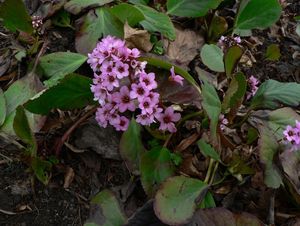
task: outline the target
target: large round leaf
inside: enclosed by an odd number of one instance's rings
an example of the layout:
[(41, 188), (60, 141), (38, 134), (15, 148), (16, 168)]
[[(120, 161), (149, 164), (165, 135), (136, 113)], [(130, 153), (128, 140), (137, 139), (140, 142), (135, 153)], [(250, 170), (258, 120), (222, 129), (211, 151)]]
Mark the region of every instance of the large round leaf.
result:
[(278, 20), (280, 16), (281, 12), (281, 7), (278, 0), (249, 0), (247, 1), (242, 1), (236, 20), (235, 27), (235, 29), (245, 29), (266, 28), (270, 26)]
[(201, 58), (203, 63), (210, 69), (217, 72), (223, 72), (225, 71), (224, 67), (223, 58), (223, 53), (221, 49), (217, 46), (213, 44), (210, 45), (206, 44), (202, 47), (201, 52)]
[(192, 216), (196, 208), (198, 202), (200, 202), (200, 196), (204, 194), (208, 186), (203, 182), (199, 180), (186, 177), (182, 176), (176, 176), (168, 179), (163, 183), (161, 187), (158, 191), (155, 197), (154, 208), (156, 214), (160, 220), (167, 224), (174, 225), (186, 223)]
[(214, 9), (219, 5), (222, 0), (168, 0), (167, 2), (168, 14), (179, 16), (188, 17), (197, 17), (204, 16), (210, 9)]

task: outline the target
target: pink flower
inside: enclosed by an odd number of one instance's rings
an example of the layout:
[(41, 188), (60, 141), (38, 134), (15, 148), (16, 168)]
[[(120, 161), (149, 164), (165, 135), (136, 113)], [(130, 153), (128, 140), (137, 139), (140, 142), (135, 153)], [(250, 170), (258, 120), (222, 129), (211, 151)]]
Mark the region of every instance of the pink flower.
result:
[(150, 91), (148, 95), (148, 96), (151, 100), (153, 103), (158, 104), (159, 103), (159, 99), (160, 95), (159, 93)]
[(291, 142), (295, 140), (295, 136), (297, 132), (294, 127), (293, 127), (289, 125), (288, 125), (284, 131), (283, 132), (284, 136), (285, 134), (285, 139)]
[(140, 52), (137, 48), (133, 48), (130, 53), (129, 56), (133, 58), (138, 58), (140, 56)]
[(142, 125), (147, 126), (148, 126), (152, 123), (154, 122), (154, 115), (152, 114), (139, 114), (141, 115), (137, 115), (136, 119), (136, 123), (137, 122)]
[(229, 123), (227, 119), (225, 118), (224, 114), (221, 114), (219, 117), (220, 125), (220, 129), (223, 130), (224, 130), (226, 125)]
[(91, 90), (94, 94), (94, 100), (99, 102), (99, 104), (103, 106), (105, 104), (105, 100), (108, 94), (106, 89), (100, 84), (96, 84), (98, 85), (91, 85)]
[(257, 85), (259, 84), (259, 80), (257, 79), (252, 75), (248, 80), (248, 83), (250, 88), (250, 92), (247, 92), (247, 100), (251, 98), (251, 97), (255, 95), (258, 89)]
[(142, 114), (151, 114), (153, 113), (153, 109), (156, 103), (153, 103), (152, 100), (148, 97), (141, 99), (139, 104), (139, 108), (142, 110)]
[(161, 123), (159, 129), (162, 130), (167, 130), (172, 133), (175, 133), (177, 130), (175, 126), (174, 122), (176, 122), (180, 120), (181, 116), (179, 113), (174, 113), (174, 110), (171, 106), (167, 108), (164, 113), (161, 113), (157, 119)]
[(122, 116), (119, 118), (119, 122), (113, 126), (115, 127), (117, 131), (126, 131), (129, 125), (129, 119), (124, 116)]
[(131, 99), (130, 96), (130, 92), (127, 86), (122, 86), (118, 95), (119, 95), (118, 102), (119, 111), (122, 113), (126, 111), (127, 110), (134, 111), (135, 109), (135, 105)]
[(102, 84), (108, 91), (112, 91), (114, 88), (115, 87), (119, 87), (119, 82), (116, 77), (116, 75), (112, 74), (108, 74), (106, 78), (103, 82)]
[(137, 98), (140, 100), (141, 99), (142, 99), (149, 94), (149, 90), (147, 88), (143, 83), (138, 83), (140, 84), (132, 84), (131, 87), (130, 96), (132, 99)]
[(172, 66), (171, 70), (170, 68), (171, 76), (170, 75), (169, 80), (177, 83), (181, 85), (183, 85), (183, 79), (180, 75), (176, 75), (174, 71), (174, 66)]
[(141, 73), (140, 74), (139, 80), (142, 84), (143, 82), (149, 91), (150, 90), (157, 88), (157, 84), (155, 80), (155, 74), (153, 73), (148, 73), (148, 74), (144, 72), (143, 72)]
[(237, 37), (234, 37), (234, 41), (239, 44), (241, 43), (241, 38), (239, 36), (235, 36)]
[(102, 73), (102, 74), (106, 75), (112, 73), (113, 71), (113, 62), (109, 61), (104, 61), (100, 69)]
[(119, 61), (118, 61), (113, 69), (113, 73), (116, 74), (118, 79), (121, 79), (125, 77), (128, 77), (129, 73), (129, 65), (125, 63), (123, 63)]

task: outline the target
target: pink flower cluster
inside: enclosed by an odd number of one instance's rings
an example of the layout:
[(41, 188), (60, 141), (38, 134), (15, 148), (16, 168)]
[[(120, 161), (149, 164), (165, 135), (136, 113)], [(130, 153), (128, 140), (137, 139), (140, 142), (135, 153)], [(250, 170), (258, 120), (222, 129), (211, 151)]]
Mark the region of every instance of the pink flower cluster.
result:
[(220, 128), (222, 131), (226, 129), (225, 128), (228, 124), (229, 123), (227, 119), (225, 118), (224, 114), (222, 114), (219, 116)]
[(300, 148), (300, 122), (296, 120), (296, 124), (295, 127), (293, 127), (290, 125), (289, 124), (283, 132), (285, 142), (286, 141), (292, 144), (292, 150), (299, 150)]
[(258, 89), (259, 80), (252, 75), (248, 80), (248, 84), (250, 88), (250, 90), (251, 91), (247, 92), (247, 97), (246, 97), (248, 101), (252, 96), (254, 96)]
[(42, 17), (38, 16), (32, 16), (32, 25), (35, 30), (38, 30), (43, 24), (43, 22)]
[[(149, 125), (158, 121), (160, 124), (159, 129), (171, 132), (176, 132), (176, 128), (174, 122), (177, 122), (181, 117), (179, 113), (175, 113), (173, 108), (169, 107), (164, 110), (160, 102), (160, 97), (159, 93), (155, 91), (157, 84), (154, 72), (147, 73), (145, 69), (147, 62), (141, 62), (137, 60), (140, 55), (140, 51), (135, 48), (131, 49), (127, 48), (124, 41), (108, 35), (99, 42), (93, 52), (88, 55), (88, 62), (95, 73), (91, 90), (94, 94), (94, 100), (98, 101), (100, 105), (96, 113), (96, 119), (100, 126), (105, 127), (109, 124), (119, 131), (124, 131), (128, 129), (130, 112), (139, 112), (136, 116), (136, 121), (142, 125)], [(183, 83), (171, 69), (171, 74), (170, 78), (177, 82)]]
[(218, 41), (217, 45), (223, 50), (230, 47), (234, 45), (240, 44), (242, 41), (240, 37), (238, 36), (234, 37), (228, 36), (229, 37), (221, 36), (219, 40)]

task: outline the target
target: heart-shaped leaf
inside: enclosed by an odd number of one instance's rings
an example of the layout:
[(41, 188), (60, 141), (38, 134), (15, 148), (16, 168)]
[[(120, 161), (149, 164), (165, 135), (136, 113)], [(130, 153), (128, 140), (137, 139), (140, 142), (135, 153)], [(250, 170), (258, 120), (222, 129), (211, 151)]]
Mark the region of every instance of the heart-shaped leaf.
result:
[(210, 69), (217, 72), (223, 72), (225, 71), (224, 67), (223, 58), (223, 51), (217, 46), (213, 44), (207, 45), (209, 44), (206, 44), (202, 47), (200, 55), (203, 63)]
[(177, 225), (187, 223), (189, 219), (193, 216), (194, 211), (196, 210), (197, 202), (201, 202), (200, 196), (204, 194), (207, 190), (207, 185), (203, 182), (199, 180), (186, 177), (182, 176), (176, 176), (168, 179), (163, 183), (161, 187), (158, 191), (155, 197), (154, 205), (154, 209), (157, 216), (160, 220), (167, 224), (173, 225)]
[(298, 106), (300, 103), (300, 84), (294, 82), (292, 83), (284, 83), (273, 80), (270, 79), (261, 84), (259, 88), (253, 98), (251, 102), (251, 108), (267, 108), (274, 109), (283, 104), (290, 106)]
[(57, 84), (59, 80), (63, 78), (66, 75), (72, 73), (82, 65), (87, 59), (87, 57), (83, 55), (77, 53), (65, 52), (56, 52), (44, 56), (40, 58), (39, 66), (43, 69), (44, 73), (47, 77), (51, 78), (44, 83), (49, 87)]
[(205, 16), (207, 12), (211, 9), (214, 9), (218, 7), (222, 0), (200, 0), (202, 1), (196, 0), (168, 0), (167, 3), (168, 14), (185, 17), (198, 17)]
[(156, 186), (158, 185), (173, 174), (175, 170), (174, 166), (172, 162), (172, 159), (170, 151), (166, 148), (164, 148), (158, 147), (143, 154), (140, 163), (141, 181), (144, 188), (147, 194), (151, 195), (153, 192)]
[(94, 104), (93, 98), (93, 94), (90, 90), (90, 84), (92, 83), (91, 79), (80, 75), (74, 74), (69, 74), (56, 85), (40, 93), (35, 97), (30, 100), (25, 104), (25, 108), (30, 111), (37, 114), (47, 114), (53, 109), (58, 108), (64, 110), (66, 110), (83, 107), (89, 104)]
[(270, 26), (278, 20), (280, 16), (281, 12), (281, 8), (280, 4), (278, 0), (247, 0), (249, 1), (244, 1), (242, 2), (238, 13), (236, 18), (235, 25), (235, 29), (245, 29), (266, 28)]
[(221, 161), (220, 156), (216, 150), (210, 145), (207, 143), (202, 139), (200, 139), (197, 143), (198, 146), (202, 154), (206, 157), (208, 156), (209, 157), (217, 161)]

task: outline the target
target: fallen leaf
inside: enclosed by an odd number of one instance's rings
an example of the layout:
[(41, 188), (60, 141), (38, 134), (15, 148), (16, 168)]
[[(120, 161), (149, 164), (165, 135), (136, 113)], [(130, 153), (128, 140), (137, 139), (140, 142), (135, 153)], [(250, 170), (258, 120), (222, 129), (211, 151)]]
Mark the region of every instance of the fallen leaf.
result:
[(74, 179), (75, 175), (73, 168), (69, 167), (67, 167), (64, 179), (64, 183), (63, 187), (66, 189), (69, 188), (70, 185)]
[(181, 65), (186, 66), (195, 58), (195, 56), (199, 54), (199, 49), (203, 46), (204, 42), (204, 38), (199, 34), (194, 31), (187, 29), (184, 30), (180, 28), (175, 28), (176, 36), (176, 38), (174, 42), (170, 42), (166, 40), (165, 39), (164, 45), (166, 50), (166, 54), (170, 60), (175, 61), (177, 64)]
[(199, 136), (199, 134), (197, 133), (195, 133), (193, 134), (187, 138), (183, 139), (179, 144), (179, 145), (176, 146), (175, 151), (177, 152), (181, 152), (185, 150), (194, 143), (198, 140)]
[(130, 27), (127, 22), (126, 22), (124, 26), (124, 38), (126, 42), (128, 48), (137, 48), (146, 52), (148, 52), (152, 49), (153, 45), (150, 41), (150, 35), (148, 31), (146, 30), (140, 30)]

